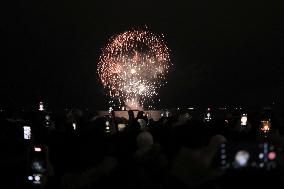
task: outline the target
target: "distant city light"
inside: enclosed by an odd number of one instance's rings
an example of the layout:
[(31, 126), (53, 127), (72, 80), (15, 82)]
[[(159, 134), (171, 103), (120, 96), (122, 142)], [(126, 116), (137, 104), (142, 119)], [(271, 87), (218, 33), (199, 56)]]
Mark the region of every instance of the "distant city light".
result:
[(113, 109), (111, 106), (109, 109), (109, 113), (110, 113), (114, 110)]
[(211, 115), (209, 112), (206, 114), (206, 117), (204, 119), (205, 122), (210, 122), (212, 120)]
[(109, 124), (106, 124), (105, 130), (108, 134), (110, 131), (110, 129)]
[(73, 129), (76, 130), (76, 123), (72, 123)]

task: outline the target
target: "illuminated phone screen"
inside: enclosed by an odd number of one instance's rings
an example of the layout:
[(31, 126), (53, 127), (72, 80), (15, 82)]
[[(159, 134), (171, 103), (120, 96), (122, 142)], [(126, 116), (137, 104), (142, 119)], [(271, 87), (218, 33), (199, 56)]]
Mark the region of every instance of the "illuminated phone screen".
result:
[(46, 173), (47, 169), (46, 148), (42, 146), (34, 146), (30, 148), (28, 160), (28, 167), (27, 178), (30, 183), (38, 185), (39, 184), (41, 184), (45, 173)]
[(243, 114), (241, 118), (241, 125), (247, 125), (247, 115), (245, 114)]
[(276, 168), (276, 161), (277, 153), (276, 149), (273, 145), (266, 143), (248, 143), (250, 144), (242, 143), (233, 143), (229, 144), (222, 144), (219, 153), (218, 157), (219, 165), (220, 165), (222, 169), (233, 169), (238, 170), (246, 168), (259, 169), (267, 170), (271, 170)]
[(23, 126), (24, 135), (24, 139), (26, 140), (30, 140), (31, 138), (31, 127), (29, 126)]

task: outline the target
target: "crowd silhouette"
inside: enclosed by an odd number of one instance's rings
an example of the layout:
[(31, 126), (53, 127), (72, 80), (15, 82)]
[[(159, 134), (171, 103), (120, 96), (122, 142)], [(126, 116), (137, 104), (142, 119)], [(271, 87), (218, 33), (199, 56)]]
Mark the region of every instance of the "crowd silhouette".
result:
[[(247, 124), (242, 125), (241, 120), (242, 114), (229, 112), (218, 118), (213, 116), (214, 112), (210, 111), (204, 112), (206, 118), (210, 112), (213, 119), (204, 119), (203, 115), (197, 116), (187, 112), (170, 111), (155, 122), (141, 110), (135, 117), (133, 111), (128, 111), (129, 119), (115, 117), (114, 110), (107, 116), (100, 117), (95, 113), (75, 109), (60, 113), (54, 113), (44, 110), (25, 112), (17, 115), (7, 111), (2, 111), (0, 119), (1, 171), (3, 176), (0, 183), (1, 188), (42, 188), (83, 189), (116, 187), (123, 188), (217, 188), (227, 188), (252, 187), (265, 188), (275, 186), (284, 186), (283, 155), (281, 150), (284, 146), (283, 125), (282, 115), (270, 109), (264, 109), (258, 112), (252, 112), (248, 114)], [(276, 157), (274, 169), (258, 169), (250, 167), (222, 169), (219, 165), (219, 155), (220, 145), (233, 142), (249, 144), (256, 143), (267, 143), (275, 146)], [(30, 138), (24, 139), (23, 126), (29, 126), (31, 130)], [(43, 152), (35, 161), (41, 161), (45, 163), (34, 164), (33, 159), (37, 151)], [(262, 124), (265, 120), (270, 123), (269, 130), (262, 130)], [(119, 128), (119, 123), (126, 127)], [(251, 153), (259, 153), (252, 150)]]

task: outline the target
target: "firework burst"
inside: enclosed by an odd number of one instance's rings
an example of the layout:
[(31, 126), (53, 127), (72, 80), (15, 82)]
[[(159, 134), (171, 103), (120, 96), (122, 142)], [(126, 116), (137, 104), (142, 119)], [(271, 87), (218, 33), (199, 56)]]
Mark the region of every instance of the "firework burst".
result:
[(147, 30), (131, 30), (117, 35), (111, 38), (108, 44), (103, 48), (98, 65), (98, 72), (100, 80), (104, 87), (107, 89), (112, 100), (109, 102), (113, 104), (118, 102), (119, 107), (127, 106), (130, 109), (151, 108), (153, 104), (153, 97), (158, 95), (157, 90), (164, 84), (170, 65), (170, 61), (169, 50), (162, 37), (158, 36)]

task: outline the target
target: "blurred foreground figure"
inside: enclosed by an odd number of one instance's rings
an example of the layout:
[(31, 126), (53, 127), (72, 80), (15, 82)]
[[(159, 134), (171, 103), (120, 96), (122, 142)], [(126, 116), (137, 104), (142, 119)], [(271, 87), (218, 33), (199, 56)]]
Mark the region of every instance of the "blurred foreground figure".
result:
[(222, 143), (226, 142), (226, 138), (220, 135), (215, 135), (217, 136), (212, 137), (207, 147), (197, 150), (193, 150), (185, 147), (180, 150), (173, 164), (172, 175), (182, 182), (187, 186), (191, 188), (195, 188), (209, 181), (222, 175), (223, 173), (222, 171), (212, 168), (212, 162), (219, 148)]

